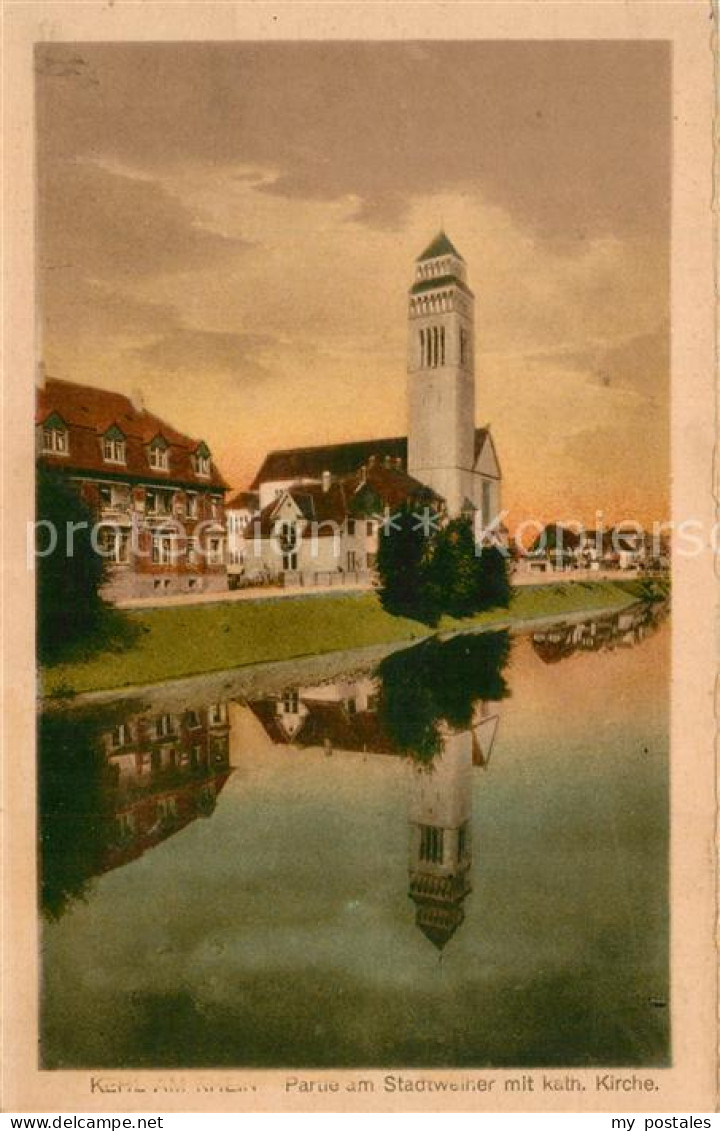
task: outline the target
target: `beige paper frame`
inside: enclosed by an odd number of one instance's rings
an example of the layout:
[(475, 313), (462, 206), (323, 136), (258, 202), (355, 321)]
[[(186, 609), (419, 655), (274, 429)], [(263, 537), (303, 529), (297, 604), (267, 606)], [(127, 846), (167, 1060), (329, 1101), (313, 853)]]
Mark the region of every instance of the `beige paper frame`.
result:
[[(698, 519), (709, 534), (715, 517), (713, 460), (716, 431), (712, 210), (713, 53), (716, 22), (703, 0), (603, 0), (382, 3), (108, 3), (4, 3), (5, 254), (2, 586), (4, 601), (3, 735), (4, 745), (4, 1111), (432, 1111), (712, 1111), (716, 1107), (717, 979), (715, 944), (715, 801), (714, 714), (716, 588), (709, 544), (700, 557), (674, 560), (672, 698), (671, 926), (673, 1067), (661, 1070), (636, 1070), (635, 1075), (655, 1081), (654, 1092), (596, 1092), (596, 1070), (572, 1071), (588, 1084), (585, 1094), (541, 1092), (541, 1071), (533, 1094), (504, 1093), (504, 1081), (520, 1071), (406, 1072), (406, 1077), (432, 1079), (493, 1077), (499, 1081), (491, 1093), (451, 1092), (438, 1096), (385, 1094), (382, 1071), (311, 1071), (292, 1075), (339, 1081), (340, 1091), (323, 1097), (290, 1097), (284, 1089), (285, 1071), (92, 1072), (37, 1069), (38, 930), (35, 899), (35, 846), (33, 580), (25, 565), (25, 529), (33, 510), (34, 304), (33, 177), (33, 46), (36, 41), (209, 40), (242, 39), (660, 39), (672, 41), (674, 114), (672, 266), (672, 517)], [(362, 1078), (376, 1081), (374, 1094), (347, 1092), (346, 1083)], [(119, 1085), (114, 1095), (93, 1090), (93, 1079)]]

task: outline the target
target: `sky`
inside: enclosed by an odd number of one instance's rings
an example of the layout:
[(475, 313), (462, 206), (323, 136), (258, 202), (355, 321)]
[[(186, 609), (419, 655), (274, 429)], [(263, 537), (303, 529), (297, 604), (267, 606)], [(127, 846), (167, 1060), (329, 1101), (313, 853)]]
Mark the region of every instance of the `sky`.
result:
[(661, 42), (402, 42), (391, 43), (51, 44), (37, 49), (38, 239), (41, 351), (47, 375), (142, 395), (148, 408), (206, 443), (233, 488), (246, 487), (269, 449), (405, 433), (407, 297), (415, 259), (442, 226), (466, 260), (476, 300), (476, 423), (491, 425), (501, 463), (509, 522), (574, 518), (592, 524), (599, 509), (609, 522), (631, 517), (646, 524), (669, 513), (669, 251), (671, 123), (669, 47)]

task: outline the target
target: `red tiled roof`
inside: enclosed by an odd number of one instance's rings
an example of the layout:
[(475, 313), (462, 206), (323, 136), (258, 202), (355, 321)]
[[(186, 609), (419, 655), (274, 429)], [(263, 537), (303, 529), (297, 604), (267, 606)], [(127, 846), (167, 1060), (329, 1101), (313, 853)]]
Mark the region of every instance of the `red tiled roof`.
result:
[(256, 511), (259, 505), (259, 496), (257, 492), (247, 491), (238, 491), (229, 498), (226, 502), (226, 510), (230, 510), (234, 509)]
[[(144, 409), (135, 409), (129, 397), (116, 392), (56, 379), (50, 379), (38, 390), (36, 421), (40, 425), (52, 414), (58, 414), (69, 428), (69, 455), (61, 456), (44, 454), (42, 458), (46, 463), (73, 471), (90, 471), (133, 476), (160, 482), (181, 482), (227, 489), (227, 483), (212, 461), (210, 477), (197, 475), (191, 459), (200, 442), (178, 431), (165, 421)], [(101, 442), (103, 436), (114, 424), (126, 438), (126, 464), (107, 464), (103, 459)], [(162, 436), (169, 446), (169, 471), (165, 474), (149, 466), (147, 447), (156, 436)]]
[[(305, 520), (310, 524), (332, 523), (339, 527), (348, 518), (381, 514), (386, 506), (394, 510), (410, 500), (424, 501), (431, 505), (439, 505), (441, 501), (431, 490), (399, 468), (372, 465), (362, 472), (331, 482), (327, 490), (319, 483), (298, 484), (288, 487), (286, 493), (292, 498)], [(274, 515), (280, 499), (275, 499), (262, 510), (258, 519), (260, 537), (270, 537), (274, 528)], [(303, 537), (309, 538), (315, 534), (329, 536), (333, 533), (332, 527), (314, 529), (309, 525), (304, 530)]]
[[(251, 490), (257, 490), (262, 483), (270, 481), (298, 481), (304, 479), (319, 479), (325, 470), (338, 477), (353, 474), (374, 457), (381, 463), (387, 458), (400, 460), (403, 467), (407, 466), (407, 436), (400, 436), (351, 442), (323, 446), (276, 450), (268, 453), (251, 484)], [(487, 428), (475, 428), (475, 459), (479, 454), (489, 432)]]

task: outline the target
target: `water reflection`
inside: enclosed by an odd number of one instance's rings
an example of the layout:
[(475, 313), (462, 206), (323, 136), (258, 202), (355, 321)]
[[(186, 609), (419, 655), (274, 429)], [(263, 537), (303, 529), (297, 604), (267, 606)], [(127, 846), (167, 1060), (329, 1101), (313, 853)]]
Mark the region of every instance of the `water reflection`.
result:
[(632, 607), (612, 617), (590, 619), (579, 623), (555, 626), (545, 631), (533, 633), (531, 638), (534, 651), (546, 663), (555, 663), (577, 652), (597, 652), (614, 649), (619, 647), (630, 648), (640, 643), (657, 629), (668, 614), (668, 603), (664, 601)]
[(472, 791), (472, 767), (488, 768), (498, 722), (497, 704), (509, 693), (504, 674), (511, 648), (507, 632), (455, 637), (444, 642), (435, 638), (383, 660), (374, 675), (362, 674), (324, 684), (287, 688), (281, 693), (251, 700), (248, 705), (272, 743), (301, 748), (322, 747), (328, 756), (343, 752), (403, 756), (410, 760), (408, 819), (410, 834), (409, 895), (416, 907), (416, 926), (441, 951), (464, 920), (464, 899), (470, 894)]
[[(297, 750), (322, 748), (328, 756), (350, 752), (408, 758), (409, 895), (415, 906), (417, 927), (441, 951), (464, 921), (464, 902), (471, 891), (473, 770), (488, 768), (495, 741), (502, 700), (510, 693), (505, 676), (511, 648), (507, 632), (432, 639), (389, 655), (376, 668), (315, 684), (287, 686), (271, 694), (233, 700), (251, 711), (272, 743)], [(116, 705), (102, 710), (47, 713), (40, 720), (40, 788), (42, 904), (50, 919), (59, 917), (73, 900), (87, 898), (91, 878), (132, 862), (200, 817), (210, 818), (231, 772), (228, 701), (195, 704), (181, 711)], [(637, 606), (619, 614), (554, 626), (531, 635), (532, 648), (544, 663), (556, 663), (578, 652), (634, 646), (656, 629), (668, 612), (665, 603)]]
[(41, 822), (42, 904), (49, 917), (59, 917), (73, 899), (87, 897), (90, 878), (127, 864), (201, 817), (210, 817), (230, 773), (228, 704), (215, 703), (179, 714), (166, 712), (153, 714), (117, 709), (98, 713), (46, 714), (40, 720), (40, 760), (39, 775)]
[(667, 609), (641, 606), (620, 614), (558, 625), (512, 640), (502, 633), (427, 640), (370, 662), (361, 655), (309, 658), (271, 670), (244, 671), (149, 691), (145, 700), (49, 711), (40, 722), (40, 799), (44, 933), (43, 1054), (46, 1067), (238, 1065), (276, 1066), (665, 1064), (668, 1021), (656, 1003), (667, 1000), (667, 639), (656, 631)]

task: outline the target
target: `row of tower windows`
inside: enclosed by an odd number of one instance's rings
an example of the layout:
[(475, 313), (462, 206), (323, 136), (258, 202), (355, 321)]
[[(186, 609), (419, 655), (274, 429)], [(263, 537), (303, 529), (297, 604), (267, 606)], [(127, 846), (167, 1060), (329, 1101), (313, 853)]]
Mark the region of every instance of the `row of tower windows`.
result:
[(420, 860), (427, 862), (439, 864), (443, 863), (444, 847), (444, 829), (433, 826), (421, 826), (420, 833)]
[[(419, 331), (419, 340), (421, 367), (426, 368), (434, 368), (445, 365), (446, 359), (446, 328), (443, 326), (426, 328)], [(462, 326), (459, 331), (459, 347), (460, 365), (467, 365), (470, 359), (469, 338), (468, 332)]]
[(417, 272), (417, 278), (423, 279), (451, 273), (453, 260), (450, 258), (440, 260), (433, 260), (429, 262), (418, 265)]
[(430, 327), (419, 331), (421, 363), (422, 367), (435, 367), (445, 364), (445, 327)]
[(445, 291), (438, 294), (426, 297), (412, 299), (410, 303), (410, 310), (411, 314), (423, 314), (448, 311), (454, 309), (453, 302), (453, 297), (451, 291)]

